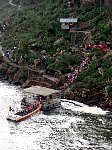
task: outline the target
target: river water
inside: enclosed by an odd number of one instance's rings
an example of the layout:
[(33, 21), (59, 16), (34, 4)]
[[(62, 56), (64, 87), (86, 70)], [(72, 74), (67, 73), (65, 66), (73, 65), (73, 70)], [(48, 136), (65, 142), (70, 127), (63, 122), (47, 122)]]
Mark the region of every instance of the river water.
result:
[(75, 102), (75, 104), (67, 102), (62, 102), (62, 107), (51, 111), (47, 113), (40, 113), (39, 115), (35, 115), (28, 119), (18, 123), (16, 123), (6, 120), (7, 115), (9, 106), (16, 106), (18, 110), (20, 104), (20, 100), (22, 96), (22, 92), (20, 88), (14, 86), (4, 82), (0, 82), (0, 150), (112, 150), (112, 120), (108, 113), (96, 107), (89, 107), (85, 105), (79, 103), (77, 107)]

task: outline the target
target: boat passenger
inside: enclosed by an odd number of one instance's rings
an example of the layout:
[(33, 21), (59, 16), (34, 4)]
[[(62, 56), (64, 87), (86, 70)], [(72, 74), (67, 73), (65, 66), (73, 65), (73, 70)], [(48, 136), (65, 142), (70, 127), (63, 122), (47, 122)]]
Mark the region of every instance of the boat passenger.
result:
[(32, 107), (33, 112), (37, 107), (37, 104), (36, 101)]
[(9, 107), (9, 111), (12, 111), (11, 106)]
[(52, 99), (52, 95), (50, 93), (49, 98), (50, 99)]
[(9, 110), (10, 111), (14, 111), (11, 107), (10, 105)]
[(40, 101), (39, 99), (40, 104), (42, 104), (42, 100), (40, 96)]

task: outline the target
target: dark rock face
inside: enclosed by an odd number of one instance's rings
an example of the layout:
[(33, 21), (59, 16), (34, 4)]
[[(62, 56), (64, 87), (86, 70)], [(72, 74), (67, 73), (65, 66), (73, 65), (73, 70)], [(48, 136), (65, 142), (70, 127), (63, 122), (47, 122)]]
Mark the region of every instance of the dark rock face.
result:
[(104, 0), (104, 4), (107, 6), (111, 6), (112, 4), (112, 0)]
[(106, 99), (106, 98), (102, 96), (104, 95), (100, 93), (100, 94), (95, 92), (89, 93), (91, 92), (81, 92), (83, 91), (79, 92), (69, 92), (71, 91), (65, 93), (65, 98), (68, 99), (73, 100), (86, 104), (90, 106), (97, 106), (103, 108), (101, 109), (112, 111), (112, 98), (110, 98)]
[(5, 62), (3, 64), (5, 68), (1, 68), (4, 69), (0, 71), (0, 77), (5, 80), (7, 80), (11, 83), (15, 84), (16, 85), (20, 85), (24, 88), (36, 85), (43, 86), (50, 88), (57, 88), (59, 83), (58, 82), (60, 81), (54, 81), (50, 80), (50, 75), (48, 78), (43, 76), (44, 75), (40, 73), (39, 75), (38, 72), (25, 70), (26, 73), (24, 75), (24, 72), (21, 72), (21, 68), (15, 68), (12, 66), (7, 66)]

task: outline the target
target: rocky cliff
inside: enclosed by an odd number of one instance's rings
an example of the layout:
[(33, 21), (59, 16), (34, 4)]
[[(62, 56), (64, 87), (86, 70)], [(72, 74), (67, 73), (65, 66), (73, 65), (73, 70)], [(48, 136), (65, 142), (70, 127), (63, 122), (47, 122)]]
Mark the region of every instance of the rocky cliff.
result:
[[(40, 85), (49, 87), (54, 88), (63, 88), (65, 84), (69, 78), (69, 75), (73, 75), (74, 70), (78, 71), (78, 78), (74, 78), (70, 78), (70, 84), (72, 80), (74, 81), (66, 91), (65, 95), (67, 99), (71, 99), (75, 100), (80, 101), (89, 105), (95, 105), (99, 106), (103, 108), (107, 108), (112, 109), (112, 104), (111, 100), (112, 94), (112, 66), (111, 68), (112, 61), (111, 57), (104, 59), (105, 52), (104, 54), (100, 49), (92, 49), (84, 47), (84, 42), (91, 43), (93, 42), (100, 45), (102, 41), (111, 43), (111, 27), (109, 22), (110, 18), (110, 7), (111, 1), (97, 0), (73, 0), (69, 2), (65, 0), (60, 4), (61, 0), (54, 1), (50, 0), (49, 1), (45, 0), (38, 0), (38, 2), (35, 0), (13, 0), (12, 3), (21, 5), (20, 9), (15, 10), (3, 25), (5, 28), (3, 32), (2, 40), (2, 44), (4, 48), (6, 56), (10, 61), (4, 62), (0, 65), (0, 74), (11, 82), (20, 84), (24, 87), (35, 85)], [(73, 47), (71, 40), (71, 32), (63, 30), (62, 31), (60, 27), (59, 18), (66, 17), (70, 16), (69, 13), (71, 13), (71, 17), (73, 12), (75, 17), (79, 16), (80, 20), (79, 29), (74, 31), (75, 36), (72, 38), (76, 37), (76, 45)], [(50, 77), (41, 75), (41, 69), (40, 71), (37, 64), (35, 67), (34, 60), (41, 60), (40, 68), (44, 69), (44, 73), (51, 73)], [(81, 62), (85, 60), (86, 57), (89, 58), (90, 62), (82, 72), (80, 72), (79, 65), (82, 67)], [(54, 73), (59, 73), (61, 81), (57, 82), (52, 82), (52, 76), (58, 76)], [(11, 8), (16, 8), (17, 6), (10, 5)], [(107, 90), (104, 89), (108, 86)], [(69, 11), (67, 7), (67, 6), (69, 6)], [(77, 77), (75, 76), (70, 76), (71, 77)], [(78, 55), (76, 52), (77, 49)], [(39, 74), (38, 69), (40, 72)]]

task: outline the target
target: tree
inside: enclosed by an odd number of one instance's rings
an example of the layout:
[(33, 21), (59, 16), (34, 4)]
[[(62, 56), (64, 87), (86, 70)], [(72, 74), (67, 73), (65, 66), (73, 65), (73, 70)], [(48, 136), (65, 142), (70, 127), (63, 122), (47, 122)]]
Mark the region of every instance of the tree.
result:
[(100, 6), (103, 5), (105, 0), (95, 0), (95, 4), (96, 6)]
[(35, 4), (35, 0), (30, 0), (31, 2), (31, 4)]

